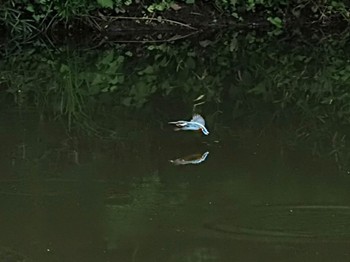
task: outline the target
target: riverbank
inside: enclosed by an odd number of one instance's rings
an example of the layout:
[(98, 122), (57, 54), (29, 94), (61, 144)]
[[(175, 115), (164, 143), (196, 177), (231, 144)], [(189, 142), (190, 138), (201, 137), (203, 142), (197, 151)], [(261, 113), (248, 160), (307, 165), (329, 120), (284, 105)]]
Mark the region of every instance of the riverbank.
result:
[(279, 34), (285, 30), (314, 27), (326, 29), (333, 31), (347, 26), (350, 18), (349, 8), (344, 1), (336, 1), (321, 4), (309, 1), (297, 1), (292, 3), (264, 1), (252, 1), (246, 2), (221, 0), (211, 1), (177, 1), (163, 0), (156, 3), (152, 1), (124, 0), (120, 1), (106, 0), (99, 0), (95, 2), (85, 1), (71, 1), (64, 4), (60, 3), (42, 1), (38, 2), (24, 1), (20, 4), (7, 0), (0, 8), (0, 21), (3, 26), (0, 30), (6, 32), (7, 38), (13, 41), (26, 42), (41, 34), (55, 35), (57, 38), (88, 34), (93, 35), (99, 40), (109, 38), (121, 41), (146, 41), (150, 42), (165, 41), (172, 41), (186, 37), (195, 33), (213, 30), (241, 30), (258, 29), (268, 33)]

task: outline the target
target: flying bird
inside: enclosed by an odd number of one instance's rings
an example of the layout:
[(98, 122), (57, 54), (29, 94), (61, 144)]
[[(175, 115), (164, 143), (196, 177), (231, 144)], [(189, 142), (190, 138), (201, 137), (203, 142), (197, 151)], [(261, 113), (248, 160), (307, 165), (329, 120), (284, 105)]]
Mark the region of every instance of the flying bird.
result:
[(205, 126), (205, 121), (201, 115), (197, 114), (195, 114), (190, 121), (186, 121), (182, 120), (173, 122), (169, 122), (169, 124), (173, 124), (176, 125), (175, 131), (184, 130), (190, 130), (194, 131), (201, 130), (204, 135), (208, 135), (209, 133), (209, 132)]

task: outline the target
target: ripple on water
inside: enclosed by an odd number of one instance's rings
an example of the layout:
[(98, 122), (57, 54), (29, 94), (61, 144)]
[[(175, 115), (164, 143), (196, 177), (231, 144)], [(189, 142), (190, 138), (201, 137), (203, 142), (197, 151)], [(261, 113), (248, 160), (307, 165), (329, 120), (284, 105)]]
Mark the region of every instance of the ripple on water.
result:
[(206, 224), (205, 227), (215, 232), (225, 234), (235, 238), (244, 239), (251, 239), (267, 241), (295, 241), (299, 242), (308, 241), (333, 241), (350, 242), (350, 206), (326, 205), (290, 205), (286, 206), (264, 206), (252, 207), (237, 213), (230, 218), (225, 218), (212, 222)]

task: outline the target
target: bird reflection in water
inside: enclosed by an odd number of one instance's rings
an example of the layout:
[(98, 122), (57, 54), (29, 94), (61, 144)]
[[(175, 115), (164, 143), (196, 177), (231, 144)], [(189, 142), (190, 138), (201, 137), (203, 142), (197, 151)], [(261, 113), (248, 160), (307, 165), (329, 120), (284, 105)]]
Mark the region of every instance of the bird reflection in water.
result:
[(175, 165), (182, 165), (195, 164), (199, 164), (205, 161), (209, 153), (208, 151), (202, 154), (194, 154), (180, 158), (174, 159), (175, 160), (170, 160), (170, 164), (171, 163)]

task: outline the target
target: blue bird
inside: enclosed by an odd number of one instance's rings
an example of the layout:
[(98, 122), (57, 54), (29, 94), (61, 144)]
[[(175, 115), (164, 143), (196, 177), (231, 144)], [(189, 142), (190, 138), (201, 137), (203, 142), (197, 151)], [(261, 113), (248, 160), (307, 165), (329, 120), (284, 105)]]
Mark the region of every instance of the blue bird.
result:
[(175, 124), (176, 126), (175, 131), (184, 130), (190, 130), (194, 131), (201, 130), (204, 135), (208, 135), (209, 133), (209, 132), (205, 126), (205, 121), (202, 116), (198, 115), (200, 114), (195, 114), (190, 121), (186, 121), (182, 120), (173, 122), (169, 122), (169, 124)]

